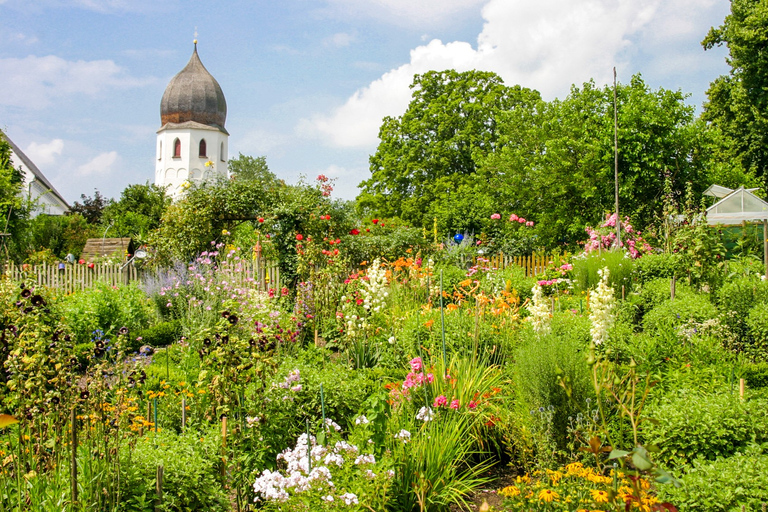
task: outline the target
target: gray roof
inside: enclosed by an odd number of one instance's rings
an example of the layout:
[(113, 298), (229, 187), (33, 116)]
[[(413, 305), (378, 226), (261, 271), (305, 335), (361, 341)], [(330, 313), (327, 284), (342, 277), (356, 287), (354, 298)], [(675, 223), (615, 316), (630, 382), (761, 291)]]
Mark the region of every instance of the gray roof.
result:
[(161, 101), (161, 122), (163, 126), (169, 123), (183, 123), (192, 121), (224, 130), (227, 110), (225, 97), (219, 84), (203, 65), (199, 58), (196, 45), (188, 64), (169, 82)]
[(5, 134), (3, 134), (4, 139), (8, 142), (13, 152), (21, 161), (20, 163), (33, 174), (36, 181), (43, 184), (45, 188), (49, 190), (52, 195), (68, 210), (70, 206), (61, 195), (53, 186), (38, 168), (16, 144)]

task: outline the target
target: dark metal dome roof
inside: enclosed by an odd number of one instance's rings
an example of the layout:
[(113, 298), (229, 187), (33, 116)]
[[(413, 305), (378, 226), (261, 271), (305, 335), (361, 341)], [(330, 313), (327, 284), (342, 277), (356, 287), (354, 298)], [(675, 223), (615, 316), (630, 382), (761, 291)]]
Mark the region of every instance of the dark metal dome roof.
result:
[(169, 82), (161, 101), (161, 122), (164, 127), (168, 123), (181, 123), (192, 121), (224, 129), (227, 109), (225, 97), (219, 84), (203, 65), (199, 58), (196, 45), (188, 64)]

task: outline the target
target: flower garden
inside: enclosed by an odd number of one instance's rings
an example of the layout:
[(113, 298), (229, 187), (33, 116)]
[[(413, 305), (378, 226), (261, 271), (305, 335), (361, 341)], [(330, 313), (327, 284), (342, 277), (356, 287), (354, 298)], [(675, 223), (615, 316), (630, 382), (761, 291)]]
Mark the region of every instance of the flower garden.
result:
[[(2, 510), (460, 511), (560, 510), (565, 511), (764, 510), (768, 489), (768, 287), (758, 259), (710, 257), (719, 242), (692, 225), (681, 225), (667, 244), (673, 251), (658, 250), (623, 222), (625, 250), (614, 248), (615, 216), (589, 232), (584, 251), (551, 255), (534, 276), (516, 265), (494, 269), (479, 251), (495, 242), (491, 237), (453, 236), (441, 242), (437, 232), (417, 231), (385, 219), (365, 219), (354, 225), (338, 224), (330, 213), (316, 212), (303, 229), (281, 233), (262, 215), (255, 223), (258, 233), (293, 257), (294, 280), (260, 286), (241, 275), (252, 250), (228, 230), (187, 262), (145, 269), (143, 281), (122, 286), (101, 285), (66, 295), (35, 285), (34, 277), (0, 280), (0, 503)], [(533, 227), (533, 223), (509, 212), (490, 215), (488, 231), (502, 237)]]

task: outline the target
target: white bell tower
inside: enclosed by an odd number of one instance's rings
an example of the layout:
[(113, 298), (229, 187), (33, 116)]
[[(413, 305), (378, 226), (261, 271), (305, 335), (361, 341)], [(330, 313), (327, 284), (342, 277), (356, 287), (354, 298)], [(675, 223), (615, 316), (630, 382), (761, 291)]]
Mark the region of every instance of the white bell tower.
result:
[(197, 53), (196, 39), (194, 51), (187, 65), (168, 84), (161, 101), (161, 127), (157, 133), (155, 184), (166, 188), (167, 193), (175, 199), (181, 196), (190, 185), (220, 177), (227, 178), (228, 133), (225, 128), (226, 114), (226, 100), (218, 83), (202, 64)]

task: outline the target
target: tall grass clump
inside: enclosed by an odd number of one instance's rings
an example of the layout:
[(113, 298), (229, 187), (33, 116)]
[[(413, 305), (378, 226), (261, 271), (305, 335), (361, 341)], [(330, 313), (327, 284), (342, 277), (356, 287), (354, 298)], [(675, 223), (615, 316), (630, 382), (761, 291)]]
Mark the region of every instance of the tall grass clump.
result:
[(600, 280), (599, 270), (607, 267), (609, 271), (609, 284), (620, 297), (622, 286), (625, 286), (625, 291), (629, 291), (632, 284), (632, 278), (635, 261), (624, 250), (611, 250), (611, 251), (583, 253), (580, 257), (573, 258), (573, 280), (576, 290), (585, 292), (596, 287)]

